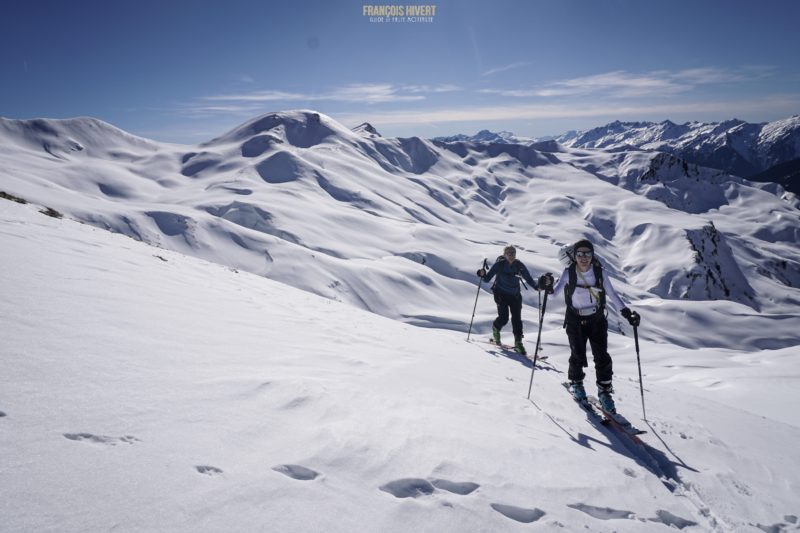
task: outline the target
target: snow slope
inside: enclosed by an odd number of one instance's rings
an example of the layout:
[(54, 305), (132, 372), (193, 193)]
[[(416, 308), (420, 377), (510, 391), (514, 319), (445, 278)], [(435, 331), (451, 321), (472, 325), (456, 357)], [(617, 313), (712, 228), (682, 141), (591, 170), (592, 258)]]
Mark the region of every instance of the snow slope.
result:
[[(532, 402), (525, 399), (531, 369), (524, 361), (480, 343), (466, 343), (464, 333), (411, 326), (251, 274), (151, 246), (74, 221), (44, 217), (36, 207), (0, 200), (0, 277), (4, 284), (0, 315), (4, 333), (0, 351), (0, 514), (2, 531), (581, 531), (785, 531), (798, 529), (800, 463), (795, 443), (800, 436), (797, 402), (799, 355), (795, 347), (759, 351), (686, 348), (643, 340), (641, 346), (649, 424), (639, 420), (640, 398), (631, 337), (611, 334), (619, 407), (638, 425), (649, 431), (638, 448), (586, 416), (563, 391), (568, 349), (559, 326), (544, 330), (544, 353), (551, 357), (535, 373)], [(686, 337), (697, 338), (711, 323), (689, 322)], [(708, 317), (702, 301), (686, 301), (682, 308)]]
[[(288, 111), (260, 116), (209, 142), (191, 146), (162, 144), (140, 139), (94, 119), (16, 121), (0, 119), (1, 190), (52, 207), (72, 218), (165, 248), (266, 277), (411, 324), (466, 331), (475, 297), (475, 272), (484, 258), (494, 259), (506, 243), (514, 243), (532, 273), (559, 272), (558, 247), (585, 236), (593, 239), (619, 290), (649, 323), (643, 338), (692, 348), (773, 349), (799, 345), (796, 308), (800, 301), (800, 214), (797, 199), (771, 184), (756, 184), (661, 153), (634, 150), (608, 151), (567, 148), (550, 141), (529, 146), (502, 143), (432, 142), (417, 138), (385, 139), (366, 126), (353, 131), (314, 111)], [(487, 331), (494, 312), (485, 291), (475, 322), (478, 331)], [(559, 328), (564, 304), (556, 303), (546, 319), (547, 328)], [(529, 338), (538, 321), (529, 310), (524, 315)], [(535, 292), (525, 293), (526, 305), (536, 305)], [(694, 328), (695, 322), (716, 324), (714, 328)], [(619, 330), (620, 321), (612, 314), (612, 325)]]

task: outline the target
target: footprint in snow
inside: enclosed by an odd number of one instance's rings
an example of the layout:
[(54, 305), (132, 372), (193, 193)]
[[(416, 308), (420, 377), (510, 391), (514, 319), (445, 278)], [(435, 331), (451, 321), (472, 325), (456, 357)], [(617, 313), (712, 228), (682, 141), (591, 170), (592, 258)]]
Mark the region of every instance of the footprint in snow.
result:
[(294, 479), (305, 481), (316, 479), (320, 474), (318, 472), (299, 465), (286, 464), (284, 465), (279, 465), (272, 468), (274, 470)]
[(471, 482), (455, 482), (443, 479), (434, 479), (430, 482), (435, 488), (461, 495), (469, 495), (481, 486)]
[(379, 487), (380, 490), (387, 492), (398, 498), (415, 498), (432, 494), (438, 489), (460, 495), (468, 495), (478, 489), (480, 485), (470, 482), (455, 482), (443, 479), (435, 479), (429, 480), (418, 478), (406, 478), (393, 481), (385, 484)]
[(568, 504), (567, 506), (585, 513), (595, 518), (603, 520), (620, 519), (634, 519), (635, 516), (633, 512), (622, 510), (618, 510), (606, 507), (595, 507), (581, 503), (576, 504)]
[(207, 465), (196, 465), (195, 468), (198, 473), (210, 476), (218, 475), (223, 473), (223, 470), (213, 466)]
[(625, 475), (632, 478), (636, 478), (637, 476), (635, 471), (629, 468), (625, 468), (623, 471)]
[(110, 446), (114, 446), (120, 443), (134, 444), (136, 442), (141, 442), (138, 438), (128, 435), (120, 437), (115, 437), (99, 435), (95, 435), (90, 433), (66, 433), (62, 435), (69, 440), (81, 442), (86, 442), (94, 444), (101, 444)]
[(406, 478), (389, 482), (379, 487), (380, 490), (387, 492), (398, 498), (415, 498), (433, 493), (435, 489), (433, 485), (425, 479), (415, 478)]
[(0, 411), (0, 418), (4, 417), (7, 415), (4, 412)]
[(797, 528), (798, 521), (798, 517), (795, 515), (784, 515), (784, 523), (778, 523), (770, 525), (756, 524), (749, 524), (767, 533), (781, 533), (786, 531), (799, 529)]
[(509, 505), (492, 503), (491, 506), (494, 510), (506, 517), (521, 523), (532, 523), (542, 518), (546, 513), (540, 509), (536, 508), (532, 509), (528, 509)]
[(677, 516), (665, 510), (656, 511), (657, 518), (650, 518), (649, 521), (662, 523), (670, 527), (675, 526), (678, 530), (687, 527), (699, 525), (697, 523)]

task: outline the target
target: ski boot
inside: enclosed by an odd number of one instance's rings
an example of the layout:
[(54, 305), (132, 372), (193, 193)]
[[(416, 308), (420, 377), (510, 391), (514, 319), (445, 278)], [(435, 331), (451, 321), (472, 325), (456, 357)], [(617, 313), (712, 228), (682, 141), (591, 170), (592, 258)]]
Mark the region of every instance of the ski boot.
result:
[(500, 330), (499, 330), (493, 326), (492, 329), (492, 342), (497, 345), (501, 345)]
[(515, 340), (514, 351), (519, 354), (523, 355), (527, 355), (526, 349), (525, 348), (522, 342), (522, 337), (516, 337)]
[(572, 394), (576, 402), (583, 403), (587, 402), (587, 395), (583, 385), (582, 381), (570, 381), (570, 391)]
[(612, 395), (614, 391), (611, 383), (603, 384), (605, 383), (598, 383), (598, 399), (600, 403), (604, 410), (610, 413), (616, 413), (615, 404)]

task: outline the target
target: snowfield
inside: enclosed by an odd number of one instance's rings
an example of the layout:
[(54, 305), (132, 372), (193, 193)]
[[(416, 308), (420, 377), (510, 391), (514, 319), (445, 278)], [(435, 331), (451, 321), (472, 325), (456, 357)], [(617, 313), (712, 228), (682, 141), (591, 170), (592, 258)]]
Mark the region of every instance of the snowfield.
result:
[[(800, 316), (800, 217), (796, 198), (773, 185), (756, 184), (659, 153), (578, 149), (545, 142), (536, 148), (511, 145), (381, 138), (368, 124), (354, 133), (324, 115), (303, 111), (267, 114), (201, 146), (168, 145), (134, 137), (96, 119), (0, 121), (0, 191), (29, 200), (25, 206), (0, 198), (1, 279), (0, 414), (0, 531), (608, 531), (787, 531), (799, 529), (800, 437)], [(610, 311), (609, 350), (614, 360), (617, 407), (644, 433), (641, 446), (585, 414), (564, 391), (568, 354), (561, 298), (548, 302), (543, 331), (543, 356), (535, 371), (531, 400), (526, 399), (532, 362), (484, 343), (495, 309), (485, 285), (480, 292), (471, 343), (466, 341), (479, 264), (512, 242), (533, 275), (560, 271), (558, 248), (585, 236), (593, 239), (619, 293), (644, 318), (639, 331), (647, 417), (644, 421), (631, 328)], [(537, 324), (537, 293), (524, 293), (526, 342), (532, 354)], [(62, 220), (42, 215), (43, 205), (64, 213)]]
[(644, 341), (641, 346), (649, 423), (642, 421), (634, 350), (629, 336), (612, 335), (618, 406), (636, 425), (648, 431), (640, 448), (586, 415), (563, 390), (569, 350), (562, 329), (545, 331), (543, 352), (550, 357), (535, 372), (532, 401), (526, 400), (530, 364), (481, 342), (466, 343), (464, 333), (411, 326), (260, 277), (150, 246), (76, 222), (45, 217), (32, 206), (0, 203), (0, 241), (7, 254), (1, 264), (5, 290), (0, 305), (4, 334), (0, 383), (0, 444), (4, 451), (0, 482), (0, 509), (4, 531), (506, 531), (523, 530), (660, 531), (671, 525), (690, 531), (758, 531), (757, 527), (795, 527), (800, 464), (795, 443), (800, 436), (797, 402), (799, 354), (795, 348), (755, 352), (689, 349)]

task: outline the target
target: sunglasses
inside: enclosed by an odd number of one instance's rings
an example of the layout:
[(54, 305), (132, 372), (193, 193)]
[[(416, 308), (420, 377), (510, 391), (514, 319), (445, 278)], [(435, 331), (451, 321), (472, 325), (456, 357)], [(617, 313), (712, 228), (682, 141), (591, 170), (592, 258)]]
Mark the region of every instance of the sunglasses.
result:
[(587, 251), (589, 252), (579, 251), (575, 253), (576, 257), (583, 258), (590, 258), (593, 256), (593, 252)]

